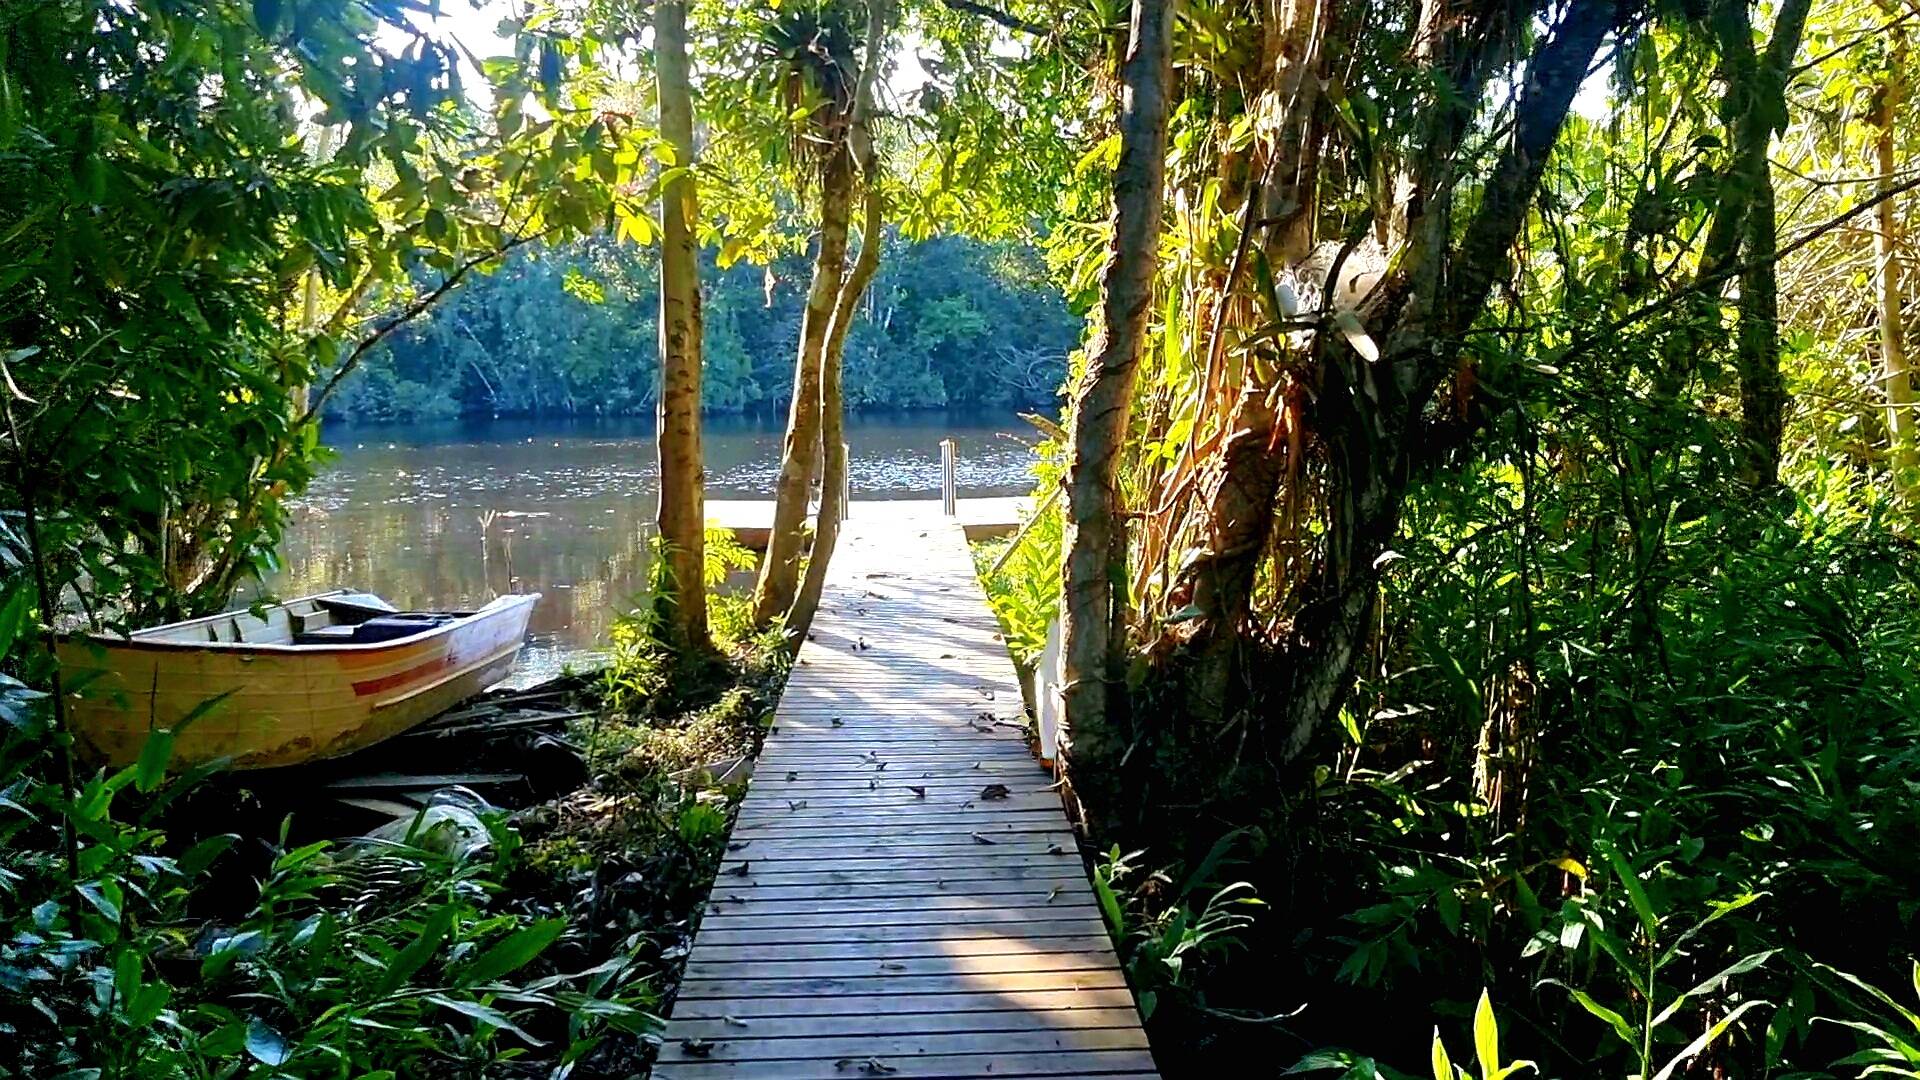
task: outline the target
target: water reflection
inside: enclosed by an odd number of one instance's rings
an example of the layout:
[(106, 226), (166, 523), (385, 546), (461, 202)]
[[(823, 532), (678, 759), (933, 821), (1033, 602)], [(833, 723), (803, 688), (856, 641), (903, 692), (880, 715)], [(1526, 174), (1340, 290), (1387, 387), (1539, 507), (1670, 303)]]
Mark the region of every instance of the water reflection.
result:
[[(325, 434), (339, 455), (295, 507), (282, 552), (283, 568), (268, 587), (282, 597), (339, 586), (368, 589), (408, 609), (474, 607), (503, 592), (536, 590), (545, 594), (533, 620), (534, 641), (522, 666), (545, 670), (602, 641), (613, 614), (644, 583), (646, 540), (652, 529), (658, 478), (651, 424), (643, 420), (503, 421), (405, 428), (334, 427)], [(849, 422), (850, 470), (855, 499), (938, 497), (940, 438), (959, 442), (959, 480), (963, 496), (1020, 494), (1030, 489), (1030, 451), (1031, 428), (1007, 414), (920, 413), (905, 416), (855, 418)], [(708, 498), (768, 499), (778, 467), (778, 420), (709, 419), (705, 434)]]

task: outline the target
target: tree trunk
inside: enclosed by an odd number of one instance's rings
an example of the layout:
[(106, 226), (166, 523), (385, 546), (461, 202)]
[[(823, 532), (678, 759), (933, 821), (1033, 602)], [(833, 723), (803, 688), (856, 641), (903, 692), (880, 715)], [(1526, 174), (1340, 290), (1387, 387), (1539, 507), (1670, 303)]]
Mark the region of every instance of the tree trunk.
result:
[(814, 540), (804, 579), (786, 619), (796, 650), (817, 611), (845, 507), (843, 501), (848, 466), (843, 423), (842, 360), (847, 335), (859, 305), (879, 265), (883, 235), (883, 202), (870, 124), (874, 80), (882, 63), (891, 15), (890, 0), (871, 0), (868, 13), (867, 50), (849, 126), (849, 137), (864, 184), (862, 247), (835, 301), (831, 325), (822, 351), (820, 392), (822, 487)]
[(1426, 282), (1446, 281), (1445, 292), (1417, 296), (1404, 306), (1378, 362), (1368, 362), (1345, 348), (1335, 348), (1323, 369), (1316, 426), (1327, 451), (1328, 522), (1323, 554), (1301, 591), (1304, 602), (1283, 644), (1285, 672), (1269, 739), (1274, 761), (1297, 761), (1341, 707), (1351, 687), (1378, 588), (1381, 560), (1398, 530), (1401, 512), (1425, 443), (1421, 430), (1423, 410), (1456, 365), (1465, 334), (1484, 311), (1495, 284), (1510, 272), (1509, 253), (1521, 230), (1572, 101), (1616, 15), (1613, 0), (1573, 0), (1548, 41), (1539, 47), (1518, 85), (1525, 88), (1515, 110), (1514, 133), (1485, 185), (1478, 209), (1451, 253), (1445, 246), (1450, 197), (1444, 189), (1419, 192), (1422, 209), (1409, 223), (1412, 265), (1405, 273), (1417, 293)]
[(674, 155), (671, 164), (685, 170), (663, 188), (659, 345), (662, 379), (657, 418), (660, 489), (657, 520), (663, 549), (664, 572), (658, 574), (655, 602), (662, 637), (671, 648), (685, 653), (710, 651), (705, 589), (703, 466), (700, 424), (702, 360), (702, 310), (696, 243), (691, 226), (697, 218), (697, 195), (690, 168), (693, 157), (692, 113), (686, 43), (686, 0), (657, 0), (655, 7), (655, 58), (662, 136)]
[(1905, 332), (1902, 239), (1894, 198), (1884, 197), (1894, 182), (1896, 169), (1895, 120), (1904, 89), (1900, 83), (1907, 56), (1904, 28), (1890, 30), (1894, 36), (1888, 72), (1875, 100), (1877, 187), (1883, 198), (1876, 208), (1875, 254), (1878, 266), (1878, 320), (1882, 350), (1879, 376), (1885, 397), (1890, 448), (1890, 470), (1895, 491), (1904, 500), (1911, 501), (1920, 465), (1920, 453), (1915, 444), (1914, 392)]
[[(1170, 597), (1188, 616), (1169, 628), (1166, 645), (1177, 642), (1186, 650), (1183, 686), (1192, 714), (1227, 720), (1237, 711), (1233, 696), (1259, 561), (1267, 549), (1282, 480), (1299, 461), (1289, 461), (1285, 446), (1297, 413), (1289, 415), (1282, 405), (1291, 380), (1280, 373), (1303, 363), (1277, 343), (1262, 362), (1248, 363), (1222, 446), (1201, 481), (1200, 539), (1195, 550), (1182, 558)], [(1281, 122), (1270, 143), (1263, 140), (1253, 162), (1256, 174), (1271, 178), (1264, 201), (1270, 226), (1262, 245), (1276, 266), (1294, 266), (1313, 249), (1317, 176), (1317, 148), (1322, 135), (1316, 94), (1324, 76), (1322, 43), (1336, 4), (1324, 0), (1282, 3), (1263, 65), (1272, 80), (1264, 95)], [(1213, 356), (1223, 355), (1231, 328), (1221, 319), (1210, 347)], [(1222, 308), (1233, 302), (1239, 279), (1230, 267)], [(1250, 296), (1243, 298), (1248, 309), (1258, 311)]]
[[(1755, 53), (1747, 0), (1723, 0), (1713, 16), (1721, 50), (1722, 73), (1727, 85), (1727, 126), (1732, 134), (1735, 158), (1720, 209), (1710, 227), (1701, 274), (1725, 274), (1731, 266), (1736, 244), (1744, 250), (1735, 355), (1742, 410), (1741, 474), (1751, 485), (1763, 488), (1776, 488), (1787, 394), (1779, 367), (1777, 277), (1774, 259), (1778, 230), (1768, 152), (1774, 135), (1787, 116), (1784, 91), (1789, 66), (1798, 51), (1810, 0), (1790, 0), (1781, 7), (1765, 55)], [(1723, 288), (1716, 284), (1709, 295), (1717, 299)]]
[(1127, 440), (1135, 376), (1153, 295), (1162, 222), (1169, 99), (1171, 80), (1171, 0), (1133, 0), (1120, 113), (1121, 150), (1115, 173), (1112, 231), (1103, 278), (1103, 324), (1076, 395), (1067, 479), (1068, 494), (1062, 612), (1066, 755), (1076, 769), (1110, 787), (1127, 743), (1121, 661), (1125, 644), (1126, 529), (1116, 481), (1119, 460)]
[(1736, 363), (1740, 384), (1743, 478), (1758, 491), (1778, 489), (1787, 395), (1779, 361), (1779, 309), (1775, 251), (1777, 239), (1775, 196), (1770, 180), (1760, 185), (1748, 210), (1746, 249), (1748, 262), (1741, 275)]
[(814, 457), (820, 441), (821, 368), (824, 346), (845, 269), (853, 178), (851, 155), (844, 143), (833, 148), (822, 172), (822, 229), (801, 329), (791, 407), (776, 487), (774, 519), (754, 599), (755, 624), (765, 627), (792, 608), (799, 577), (799, 565)]

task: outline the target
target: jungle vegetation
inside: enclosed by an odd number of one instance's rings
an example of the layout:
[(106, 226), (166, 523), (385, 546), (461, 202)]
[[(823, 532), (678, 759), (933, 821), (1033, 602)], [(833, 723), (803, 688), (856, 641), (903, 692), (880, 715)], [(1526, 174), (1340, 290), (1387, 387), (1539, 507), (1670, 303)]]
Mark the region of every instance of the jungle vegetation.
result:
[[(430, 31), (435, 5), (414, 0), (17, 0), (0, 9), (0, 541), (0, 721), (0, 1031), (27, 1076), (507, 1075), (537, 1042), (543, 1075), (626, 1068), (604, 1050), (647, 1023), (647, 931), (581, 951), (563, 912), (512, 903), (509, 865), (406, 856), (419, 895), (340, 905), (360, 882), (282, 835), (236, 910), (206, 907), (227, 841), (169, 842), (165, 732), (142, 765), (108, 775), (72, 757), (53, 627), (125, 627), (217, 608), (273, 561), (285, 504), (321, 463), (320, 415), (661, 408), (668, 428), (659, 602), (627, 623), (626, 708), (640, 710), (720, 639), (799, 641), (834, 541), (827, 505), (803, 567), (811, 488), (840, 492), (837, 425), (849, 404), (1046, 398), (1075, 312), (1088, 317), (1037, 472), (1038, 521), (982, 567), (1011, 641), (1030, 661), (1058, 618), (1068, 724), (1063, 790), (1084, 824), (1102, 900), (1167, 1075), (1487, 1076), (1920, 1077), (1920, 572), (1913, 376), (1920, 123), (1910, 97), (1913, 0), (1815, 6), (1807, 0), (559, 0), (509, 7), (500, 56), (471, 56)], [(696, 529), (700, 410), (770, 404), (788, 412), (774, 538), (752, 597), (714, 608), (704, 591), (722, 551)], [(684, 882), (724, 820), (678, 806), (651, 846)], [(1034, 250), (1062, 300), (1035, 299)]]
[[(330, 422), (410, 423), (466, 416), (650, 415), (657, 402), (657, 260), (652, 249), (597, 239), (517, 254), (490, 274), (476, 277), (372, 353), (329, 403)], [(1031, 248), (948, 235), (911, 243), (892, 236), (867, 302), (850, 322), (844, 372), (846, 399), (851, 409), (1018, 408), (1057, 409), (1067, 364), (1083, 329)], [(763, 266), (740, 261), (720, 269), (711, 247), (702, 258), (704, 330), (702, 400), (708, 414), (762, 414), (783, 409), (790, 399), (800, 311), (808, 270), (804, 257), (787, 255)]]

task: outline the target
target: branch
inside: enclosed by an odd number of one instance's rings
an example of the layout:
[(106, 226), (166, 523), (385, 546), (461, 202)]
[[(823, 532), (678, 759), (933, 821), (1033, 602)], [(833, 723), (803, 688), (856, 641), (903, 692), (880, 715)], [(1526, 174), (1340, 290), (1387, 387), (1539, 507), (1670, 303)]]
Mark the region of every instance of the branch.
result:
[(1589, 64), (1614, 21), (1615, 5), (1604, 0), (1574, 0), (1551, 40), (1540, 47), (1521, 81), (1527, 92), (1517, 103), (1514, 139), (1496, 164), (1475, 217), (1470, 221), (1454, 255), (1460, 270), (1447, 285), (1448, 303), (1442, 322), (1442, 338), (1457, 343), (1487, 303), (1488, 295), (1509, 264), (1508, 254), (1532, 204), (1548, 158), (1557, 142), (1576, 93), (1587, 73)]
[(974, 0), (941, 0), (945, 5), (953, 10), (982, 16), (1006, 28), (1039, 37), (1049, 37), (1055, 32), (1055, 28), (1020, 18), (1004, 11)]
[(1671, 293), (1657, 301), (1650, 302), (1584, 337), (1575, 339), (1558, 357), (1563, 360), (1580, 354), (1599, 341), (1611, 338), (1634, 323), (1669, 309), (1692, 294), (1717, 287), (1728, 279), (1766, 262), (1777, 262), (1841, 227), (1853, 218), (1887, 200), (1920, 187), (1920, 177), (1916, 177), (1863, 200), (1834, 218), (1810, 230), (1787, 245), (1781, 246), (1763, 258), (1724, 268)]
[(394, 331), (421, 315), (457, 286), (473, 269), (545, 237), (558, 229), (557, 225), (540, 232), (515, 238), (494, 251), (468, 259), (447, 276), (435, 289), (419, 297), (360, 341), (335, 371), (295, 423), (295, 428), (303, 425), (316, 417), (345, 378), (354, 371), (370, 350)]

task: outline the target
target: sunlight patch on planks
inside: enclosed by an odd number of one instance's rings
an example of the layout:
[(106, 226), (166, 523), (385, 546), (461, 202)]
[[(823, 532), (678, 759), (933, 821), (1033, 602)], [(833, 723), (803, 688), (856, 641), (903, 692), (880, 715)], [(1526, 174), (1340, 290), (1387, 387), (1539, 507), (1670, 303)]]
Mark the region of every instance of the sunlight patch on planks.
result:
[(855, 514), (841, 537), (815, 626), (794, 667), (706, 908), (653, 1075), (664, 1080), (847, 1080), (855, 1078), (1155, 1077), (1153, 1059), (1057, 795), (1025, 744), (1018, 679), (978, 583), (960, 525), (915, 519), (863, 521)]

